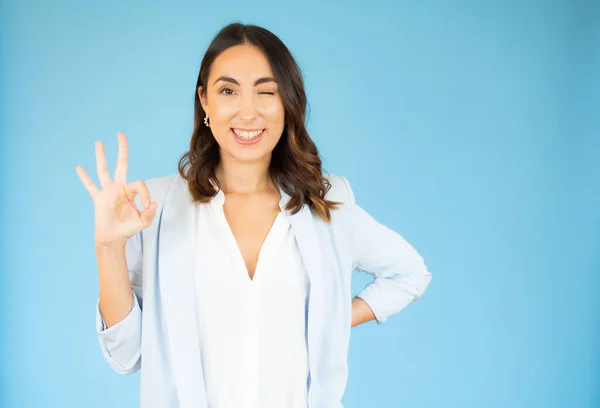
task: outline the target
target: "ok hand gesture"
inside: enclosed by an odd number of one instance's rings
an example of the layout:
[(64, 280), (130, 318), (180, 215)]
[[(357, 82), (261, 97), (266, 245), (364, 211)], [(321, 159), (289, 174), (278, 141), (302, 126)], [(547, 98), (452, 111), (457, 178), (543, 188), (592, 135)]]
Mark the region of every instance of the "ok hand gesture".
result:
[[(93, 200), (95, 208), (95, 240), (97, 245), (106, 246), (113, 246), (124, 245), (129, 238), (138, 232), (150, 226), (156, 214), (157, 203), (151, 201), (150, 193), (145, 183), (140, 180), (127, 184), (126, 177), (128, 166), (128, 144), (125, 134), (118, 132), (118, 155), (114, 178), (112, 181), (107, 168), (104, 146), (101, 141), (96, 142), (96, 152), (97, 172), (101, 186), (99, 190), (82, 166), (76, 166), (76, 172)], [(136, 207), (134, 199), (139, 192), (144, 207), (141, 211)]]

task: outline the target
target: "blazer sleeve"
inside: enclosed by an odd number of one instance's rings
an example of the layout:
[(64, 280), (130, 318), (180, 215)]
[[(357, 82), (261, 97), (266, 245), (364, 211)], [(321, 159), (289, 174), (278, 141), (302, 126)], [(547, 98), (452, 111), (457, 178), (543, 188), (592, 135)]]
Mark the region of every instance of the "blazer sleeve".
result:
[(374, 313), (378, 325), (384, 323), (389, 316), (399, 312), (422, 295), (430, 283), (432, 276), (418, 252), (401, 235), (380, 223), (369, 214), (356, 203), (350, 184), (346, 178), (342, 177), (347, 189), (350, 205), (352, 232), (353, 270), (369, 273), (374, 279), (357, 296), (366, 302)]
[(110, 366), (119, 374), (131, 374), (141, 369), (141, 335), (142, 313), (142, 271), (143, 267), (142, 246), (142, 232), (140, 231), (128, 239), (126, 246), (126, 257), (133, 296), (133, 303), (129, 314), (119, 322), (108, 328), (101, 314), (98, 300), (96, 306), (96, 328), (103, 356)]

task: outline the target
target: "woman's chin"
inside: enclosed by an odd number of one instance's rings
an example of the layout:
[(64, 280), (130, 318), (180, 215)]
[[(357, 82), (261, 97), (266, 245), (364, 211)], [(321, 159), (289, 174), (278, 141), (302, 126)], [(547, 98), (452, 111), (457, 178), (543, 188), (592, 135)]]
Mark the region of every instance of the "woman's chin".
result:
[(227, 150), (227, 154), (231, 157), (237, 161), (242, 162), (254, 162), (261, 161), (261, 159), (270, 160), (271, 152), (270, 150), (262, 148), (255, 148), (249, 149), (245, 146), (238, 146), (235, 141), (232, 147), (231, 145)]

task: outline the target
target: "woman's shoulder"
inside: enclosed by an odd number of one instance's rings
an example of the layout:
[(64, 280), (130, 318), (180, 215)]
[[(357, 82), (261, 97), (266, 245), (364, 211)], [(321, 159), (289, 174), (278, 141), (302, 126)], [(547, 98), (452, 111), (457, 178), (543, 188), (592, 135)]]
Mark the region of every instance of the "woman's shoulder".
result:
[(330, 173), (324, 173), (323, 175), (328, 181), (331, 186), (329, 190), (326, 195), (326, 200), (336, 201), (350, 204), (354, 203), (354, 196), (349, 182), (346, 177), (338, 175), (328, 174)]
[(179, 173), (174, 173), (167, 175), (154, 177), (146, 179), (145, 182), (149, 190), (156, 190), (157, 192), (161, 189), (168, 189), (174, 181), (185, 181), (181, 177)]

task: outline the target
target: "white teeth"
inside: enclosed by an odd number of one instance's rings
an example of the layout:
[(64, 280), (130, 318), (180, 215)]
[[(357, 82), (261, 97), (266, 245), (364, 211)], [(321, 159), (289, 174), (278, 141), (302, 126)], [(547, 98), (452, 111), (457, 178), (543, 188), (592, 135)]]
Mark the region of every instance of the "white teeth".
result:
[(251, 131), (249, 132), (236, 129), (232, 129), (235, 134), (244, 139), (252, 139), (256, 137), (262, 133), (264, 129), (262, 130)]

